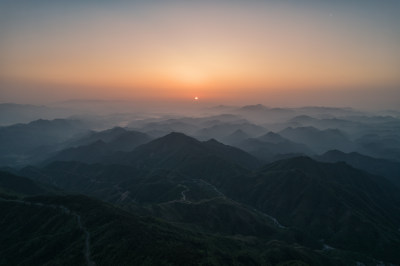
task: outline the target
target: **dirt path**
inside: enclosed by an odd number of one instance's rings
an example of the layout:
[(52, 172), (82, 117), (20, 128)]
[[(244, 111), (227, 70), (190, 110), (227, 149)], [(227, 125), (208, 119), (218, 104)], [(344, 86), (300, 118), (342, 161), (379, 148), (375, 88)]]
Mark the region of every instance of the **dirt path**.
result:
[[(283, 228), (287, 228), (286, 227), (279, 223), (277, 219), (274, 217), (258, 210), (254, 208), (247, 205), (246, 206), (251, 209), (255, 212), (271, 220), (274, 224), (276, 226), (283, 229)], [(202, 179), (197, 179), (194, 181), (198, 181), (201, 182), (206, 185), (207, 185), (211, 188), (220, 196), (225, 198), (229, 198), (227, 197), (213, 185), (207, 182)], [(244, 203), (243, 205), (245, 205)]]
[(81, 216), (75, 212), (72, 211), (68, 208), (62, 205), (45, 204), (41, 203), (36, 203), (27, 201), (19, 200), (12, 200), (0, 198), (0, 200), (4, 201), (17, 203), (22, 204), (29, 206), (36, 206), (49, 208), (56, 209), (60, 210), (65, 214), (75, 217), (77, 221), (79, 228), (84, 234), (85, 239), (85, 243), (83, 252), (85, 257), (86, 263), (89, 266), (95, 266), (96, 264), (92, 259), (91, 261), (90, 239), (90, 234), (89, 232), (83, 224), (81, 220)]

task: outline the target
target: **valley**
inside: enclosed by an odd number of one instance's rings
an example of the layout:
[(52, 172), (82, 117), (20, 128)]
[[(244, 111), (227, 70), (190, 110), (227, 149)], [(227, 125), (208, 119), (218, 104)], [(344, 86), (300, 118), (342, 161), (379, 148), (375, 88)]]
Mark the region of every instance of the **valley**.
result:
[[(36, 134), (47, 133), (25, 149), (20, 150), (28, 161), (8, 164), (8, 158), (0, 169), (0, 193), (3, 217), (7, 217), (0, 226), (4, 236), (3, 256), (8, 265), (31, 264), (51, 265), (55, 263), (85, 265), (237, 265), (373, 265), (381, 263), (400, 263), (400, 217), (399, 162), (392, 157), (380, 158), (362, 154), (348, 129), (358, 127), (359, 122), (350, 127), (350, 120), (335, 130), (309, 128), (299, 125), (295, 130), (280, 122), (263, 126), (236, 114), (194, 118), (159, 119), (155, 122), (131, 121), (131, 127), (115, 127), (99, 131), (87, 130), (91, 126), (85, 122), (66, 122), (64, 126), (76, 128), (75, 134), (65, 131), (70, 137), (47, 138), (48, 134), (65, 134), (60, 131), (45, 131), (53, 121), (0, 128), (3, 143), (28, 141), (25, 133), (33, 124)], [(303, 118), (288, 119), (289, 123), (314, 123), (316, 127), (320, 120)], [(338, 120), (323, 121), (324, 128), (331, 122), (338, 126)], [(33, 243), (43, 238), (42, 248)], [(10, 152), (2, 149), (3, 158)], [(340, 145), (346, 146), (345, 151), (339, 151)], [(50, 259), (42, 254), (53, 254)], [(164, 129), (166, 134), (157, 137)], [(28, 252), (21, 257), (22, 249)], [(250, 112), (259, 112), (257, 107)], [(214, 127), (226, 123), (230, 125)]]

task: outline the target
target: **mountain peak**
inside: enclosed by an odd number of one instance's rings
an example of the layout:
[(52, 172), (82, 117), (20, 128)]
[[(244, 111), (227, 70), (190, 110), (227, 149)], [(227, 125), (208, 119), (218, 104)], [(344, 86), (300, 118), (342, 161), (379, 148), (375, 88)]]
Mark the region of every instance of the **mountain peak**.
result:
[(242, 129), (239, 129), (235, 130), (232, 134), (232, 135), (235, 134), (245, 134), (245, 133)]
[(281, 170), (302, 169), (317, 169), (318, 167), (319, 162), (316, 161), (307, 156), (297, 156), (299, 157), (294, 157), (287, 159), (280, 160), (267, 165), (262, 169), (264, 170)]
[(201, 142), (194, 138), (179, 132), (172, 132), (168, 134), (153, 141), (148, 144), (151, 146), (155, 145), (157, 146), (161, 149), (175, 149), (179, 147), (185, 146), (187, 147), (192, 146), (193, 148), (193, 145), (197, 146), (201, 144)]
[(247, 105), (240, 108), (241, 110), (250, 111), (259, 111), (266, 110), (269, 108), (261, 104), (256, 104), (254, 105)]
[(86, 145), (86, 147), (97, 147), (95, 146), (100, 147), (107, 146), (107, 145), (103, 140), (99, 139), (100, 140), (97, 140), (94, 142), (90, 144)]
[(115, 127), (114, 127), (110, 129), (105, 131), (106, 132), (119, 133), (123, 133), (127, 131), (127, 130), (121, 127), (117, 126)]
[(297, 116), (289, 120), (289, 122), (312, 122), (316, 120), (318, 120), (310, 116), (306, 115), (300, 115), (298, 116)]
[(228, 144), (241, 142), (242, 141), (250, 137), (249, 136), (247, 133), (245, 133), (242, 129), (238, 129), (236, 130), (225, 138), (225, 142), (229, 143)]
[(316, 161), (307, 156), (299, 156), (297, 157), (290, 158), (288, 159), (282, 160), (282, 162), (288, 163), (288, 164), (296, 166), (297, 165), (303, 165), (313, 163), (311, 164), (317, 163)]
[(330, 150), (326, 152), (323, 154), (321, 155), (324, 156), (342, 156), (347, 154), (339, 150), (335, 149), (332, 150)]
[[(178, 132), (171, 132), (165, 136), (152, 141), (146, 144), (140, 146), (131, 152), (127, 159), (130, 163), (139, 162), (145, 162), (153, 168), (181, 170), (188, 171), (194, 171), (194, 166), (198, 172), (205, 170), (203, 166), (214, 164), (216, 160), (226, 165), (234, 163), (246, 168), (252, 169), (259, 166), (259, 161), (252, 156), (241, 150), (221, 143), (214, 139), (202, 142), (194, 138)], [(218, 172), (220, 170), (214, 169)]]
[(172, 132), (158, 139), (161, 140), (178, 140), (193, 141), (197, 141), (196, 139), (185, 134), (180, 132)]
[(284, 138), (280, 135), (271, 131), (267, 133), (258, 138), (260, 140), (265, 142), (269, 142), (273, 143), (284, 142), (288, 140)]
[(223, 144), (219, 142), (215, 139), (213, 138), (210, 139), (204, 142), (207, 143), (214, 144), (218, 143), (219, 144)]

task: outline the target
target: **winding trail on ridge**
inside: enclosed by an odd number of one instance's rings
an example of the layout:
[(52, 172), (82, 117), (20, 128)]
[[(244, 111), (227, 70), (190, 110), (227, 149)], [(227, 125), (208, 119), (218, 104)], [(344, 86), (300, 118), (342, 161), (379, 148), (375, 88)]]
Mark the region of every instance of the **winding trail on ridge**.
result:
[[(240, 203), (240, 204), (244, 205), (252, 210), (258, 214), (267, 218), (271, 220), (275, 226), (276, 226), (282, 229), (286, 228), (288, 228), (279, 223), (279, 222), (276, 218), (263, 212), (256, 209), (246, 204)], [(204, 184), (209, 186), (210, 187), (218, 194), (222, 197), (227, 198), (224, 194), (213, 185), (209, 183), (202, 179), (192, 179), (195, 181), (199, 181)]]
[[(202, 183), (202, 184), (207, 186), (212, 190), (219, 196), (214, 197), (217, 198), (224, 198), (229, 199), (250, 209), (259, 215), (260, 215), (272, 221), (273, 224), (277, 227), (283, 229), (288, 228), (279, 223), (279, 222), (276, 218), (261, 211), (253, 207), (243, 203), (238, 202), (230, 198), (229, 198), (217, 188), (213, 185), (202, 179), (193, 179), (191, 180), (197, 183)], [(192, 202), (188, 200), (187, 201), (186, 193), (190, 191), (190, 190), (187, 186), (182, 184), (178, 184), (178, 186), (185, 188), (180, 194), (181, 194), (181, 198), (179, 199), (169, 201), (160, 203), (161, 204), (169, 204), (173, 203), (178, 202), (189, 204), (195, 203), (197, 202)]]
[(81, 220), (81, 216), (63, 205), (46, 204), (42, 203), (38, 203), (20, 200), (12, 200), (8, 199), (0, 198), (1, 201), (12, 202), (22, 204), (29, 206), (36, 206), (49, 208), (56, 209), (60, 210), (65, 214), (75, 217), (78, 224), (80, 230), (84, 233), (85, 239), (85, 243), (83, 252), (85, 257), (86, 263), (89, 266), (94, 266), (97, 264), (91, 259), (90, 240), (90, 234), (86, 228), (83, 224)]
[(77, 218), (77, 221), (80, 229), (84, 232), (85, 236), (85, 246), (84, 253), (86, 261), (88, 266), (94, 266), (96, 265), (94, 261), (91, 260), (90, 243), (90, 234), (87, 230), (83, 225), (81, 221), (81, 216), (75, 213), (72, 214)]
[(181, 199), (180, 201), (188, 203), (192, 203), (186, 199), (186, 194), (184, 193), (189, 192), (190, 189), (185, 185), (181, 185), (180, 183), (181, 186), (185, 188), (186, 189), (182, 191), (181, 194)]

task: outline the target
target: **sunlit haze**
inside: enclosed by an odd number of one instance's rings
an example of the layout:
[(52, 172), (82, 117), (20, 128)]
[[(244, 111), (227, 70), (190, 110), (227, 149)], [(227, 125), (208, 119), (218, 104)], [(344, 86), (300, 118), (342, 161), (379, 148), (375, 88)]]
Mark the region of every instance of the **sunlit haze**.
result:
[(0, 0), (0, 265), (170, 265), (246, 266), (279, 265), (400, 265), (400, 0)]
[(236, 104), (261, 103), (272, 106), (290, 106), (313, 105), (346, 106), (369, 108), (400, 108), (400, 102), (400, 2), (387, 0), (379, 1), (315, 1), (311, 0), (287, 1), (50, 1), (44, 0), (26, 1), (0, 1), (0, 102), (39, 103), (79, 99), (124, 100), (156, 102), (177, 102), (221, 104)]

